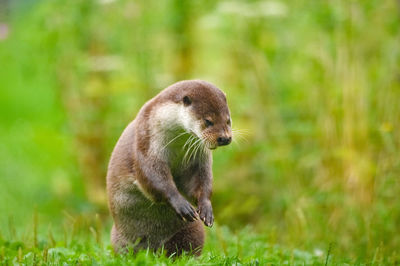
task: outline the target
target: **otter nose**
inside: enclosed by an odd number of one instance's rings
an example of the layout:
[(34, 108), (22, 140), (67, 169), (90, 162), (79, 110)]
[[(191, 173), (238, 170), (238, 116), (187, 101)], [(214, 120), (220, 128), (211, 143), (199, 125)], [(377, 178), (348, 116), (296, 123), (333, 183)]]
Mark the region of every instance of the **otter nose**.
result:
[(227, 145), (231, 142), (232, 138), (230, 137), (218, 137), (217, 140), (219, 146), (222, 146)]

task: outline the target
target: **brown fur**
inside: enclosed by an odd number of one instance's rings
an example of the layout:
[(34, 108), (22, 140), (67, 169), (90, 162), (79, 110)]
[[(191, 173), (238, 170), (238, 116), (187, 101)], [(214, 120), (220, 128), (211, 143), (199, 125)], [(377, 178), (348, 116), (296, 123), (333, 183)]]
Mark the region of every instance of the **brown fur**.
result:
[[(187, 165), (182, 165), (182, 145), (177, 141), (158, 150), (154, 150), (156, 143), (164, 144), (173, 136), (177, 136), (177, 132), (185, 131), (180, 117), (169, 117), (169, 113), (165, 114), (168, 121), (157, 121), (162, 106), (172, 106), (171, 116), (176, 115), (172, 110), (177, 110), (189, 113), (191, 121), (195, 121), (196, 129), (200, 126), (201, 136), (197, 136), (211, 149), (228, 144), (231, 138), (230, 115), (226, 100), (225, 94), (213, 85), (203, 81), (181, 81), (167, 88), (144, 105), (137, 116), (124, 131), (115, 147), (110, 160), (107, 177), (107, 186), (110, 211), (114, 220), (114, 224), (111, 234), (112, 245), (116, 251), (122, 251), (131, 246), (136, 250), (143, 248), (157, 249), (163, 246), (169, 254), (180, 254), (184, 251), (200, 255), (204, 240), (204, 230), (201, 223), (211, 227), (214, 220), (211, 203), (212, 185), (212, 157), (209, 149), (202, 148), (198, 156), (197, 152)], [(213, 122), (212, 126), (205, 124), (205, 119)], [(222, 136), (226, 139), (225, 143), (220, 142)], [(197, 206), (197, 211), (193, 208), (192, 204)]]

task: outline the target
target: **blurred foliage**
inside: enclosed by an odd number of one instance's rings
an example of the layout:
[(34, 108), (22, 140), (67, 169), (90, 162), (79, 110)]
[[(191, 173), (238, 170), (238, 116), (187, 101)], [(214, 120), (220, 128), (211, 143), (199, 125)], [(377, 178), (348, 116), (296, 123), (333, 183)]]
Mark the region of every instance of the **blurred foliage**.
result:
[(44, 220), (41, 230), (47, 230), (47, 223), (57, 224), (63, 220), (63, 210), (73, 213), (105, 213), (104, 179), (109, 156), (120, 134), (142, 105), (162, 89), (178, 80), (197, 78), (208, 80), (226, 91), (233, 119), (233, 126), (246, 134), (237, 137), (237, 143), (214, 151), (214, 208), (217, 221), (236, 230), (250, 224), (260, 233), (268, 236), (268, 241), (311, 250), (333, 246), (336, 253), (350, 258), (371, 258), (376, 254), (395, 257), (400, 245), (400, 181), (400, 80), (400, 8), (395, 0), (270, 1), (88, 0), (43, 0), (22, 11), (14, 10), (9, 18), (10, 36), (0, 42), (0, 214), (0, 233), (10, 223), (19, 228), (28, 228), (34, 208)]

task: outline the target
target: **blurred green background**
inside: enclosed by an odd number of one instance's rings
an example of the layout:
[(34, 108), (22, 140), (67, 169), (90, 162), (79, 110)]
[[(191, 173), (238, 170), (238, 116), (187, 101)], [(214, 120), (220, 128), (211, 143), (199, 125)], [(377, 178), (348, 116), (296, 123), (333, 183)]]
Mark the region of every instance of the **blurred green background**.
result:
[(227, 1), (147, 0), (40, 0), (34, 1), (0, 0), (0, 233), (14, 235), (30, 234), (33, 212), (39, 215), (39, 231), (46, 232), (50, 226), (57, 229), (70, 217), (93, 216), (98, 212), (109, 227), (110, 220), (105, 203), (104, 189), (106, 168), (111, 151), (123, 129), (133, 118), (142, 105), (165, 87), (179, 80), (197, 78), (212, 82), (226, 92), (233, 119), (233, 126), (246, 132), (233, 145), (214, 151), (214, 209), (217, 223), (227, 225), (234, 231), (249, 226), (256, 232), (267, 236), (270, 242), (313, 251), (332, 246), (336, 253), (351, 258), (371, 258), (378, 253), (384, 256), (398, 256), (400, 244), (400, 67), (400, 7), (398, 1), (316, 0)]

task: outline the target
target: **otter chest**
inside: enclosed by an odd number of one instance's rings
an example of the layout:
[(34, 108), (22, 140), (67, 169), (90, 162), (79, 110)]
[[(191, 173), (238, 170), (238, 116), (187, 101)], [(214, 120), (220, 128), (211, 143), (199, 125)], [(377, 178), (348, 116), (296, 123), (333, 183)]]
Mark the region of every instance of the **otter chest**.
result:
[(168, 151), (168, 163), (170, 167), (173, 178), (178, 189), (185, 194), (188, 194), (194, 185), (193, 180), (197, 171), (197, 169), (201, 163), (204, 151), (199, 139), (195, 139), (189, 135), (183, 137), (170, 145)]

